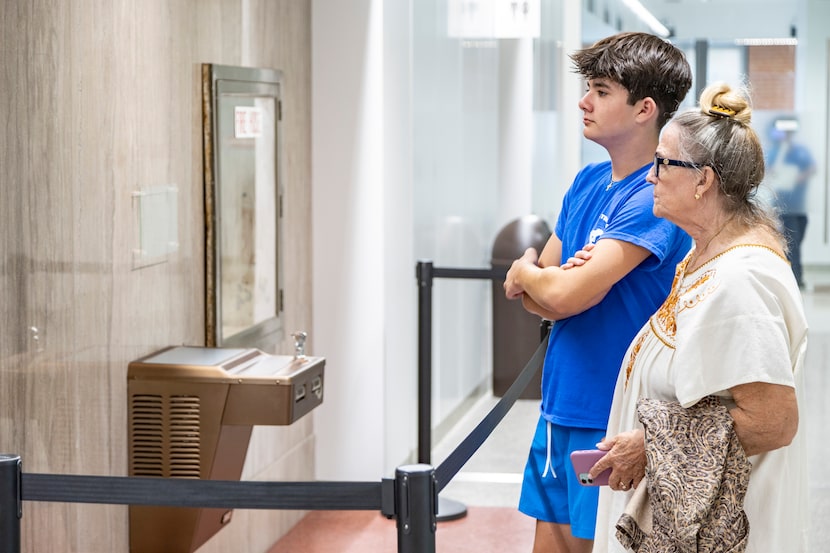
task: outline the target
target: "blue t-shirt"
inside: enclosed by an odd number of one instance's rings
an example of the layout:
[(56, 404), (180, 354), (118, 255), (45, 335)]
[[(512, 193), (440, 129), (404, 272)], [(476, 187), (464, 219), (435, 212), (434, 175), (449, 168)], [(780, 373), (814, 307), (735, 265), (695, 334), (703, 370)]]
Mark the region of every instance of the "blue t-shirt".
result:
[[(775, 197), (776, 206), (782, 214), (807, 214), (806, 200), (807, 180), (793, 182), (791, 187), (785, 190), (775, 190)], [(783, 157), (782, 163), (797, 167), (799, 173), (804, 172), (815, 164), (811, 154), (805, 146), (795, 143), (790, 143)], [(788, 146), (784, 143), (776, 143), (767, 151), (766, 161), (767, 167), (772, 167), (778, 155), (780, 148)]]
[(562, 426), (605, 429), (617, 376), (624, 355), (633, 337), (667, 297), (676, 267), (691, 247), (691, 238), (675, 225), (653, 215), (653, 186), (645, 180), (651, 165), (647, 165), (611, 187), (611, 163), (590, 164), (578, 174), (565, 196), (555, 230), (562, 243), (562, 261), (589, 243), (596, 243), (599, 239), (611, 238), (631, 243), (649, 250), (651, 255), (612, 287), (600, 303), (577, 315), (557, 321), (552, 328), (542, 374), (542, 414), (549, 421)]

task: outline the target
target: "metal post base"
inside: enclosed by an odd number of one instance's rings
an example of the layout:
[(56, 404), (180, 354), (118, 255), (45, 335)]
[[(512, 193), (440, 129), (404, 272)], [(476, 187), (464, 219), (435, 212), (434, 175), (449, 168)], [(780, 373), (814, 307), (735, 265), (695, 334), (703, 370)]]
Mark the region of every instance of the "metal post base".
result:
[(455, 500), (446, 498), (439, 495), (438, 500), (438, 512), (436, 518), (438, 522), (455, 520), (465, 517), (467, 514), (467, 509), (464, 504)]

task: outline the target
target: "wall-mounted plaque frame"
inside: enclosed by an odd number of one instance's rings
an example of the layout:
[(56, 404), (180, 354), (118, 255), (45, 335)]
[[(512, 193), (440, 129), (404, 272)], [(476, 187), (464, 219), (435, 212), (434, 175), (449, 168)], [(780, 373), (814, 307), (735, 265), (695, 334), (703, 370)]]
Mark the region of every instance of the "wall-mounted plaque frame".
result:
[(279, 70), (204, 64), (202, 68), (205, 234), (206, 346), (211, 347), (255, 347), (273, 353), (282, 336), (283, 291), (282, 284), (282, 185), (280, 156), (281, 142), (282, 74)]

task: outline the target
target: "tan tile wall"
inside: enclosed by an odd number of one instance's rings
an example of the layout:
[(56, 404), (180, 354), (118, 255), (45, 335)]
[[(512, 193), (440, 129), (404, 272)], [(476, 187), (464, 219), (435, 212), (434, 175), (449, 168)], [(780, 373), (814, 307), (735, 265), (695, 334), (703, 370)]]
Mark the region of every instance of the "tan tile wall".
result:
[[(284, 71), (285, 246), (286, 330), (310, 329), (310, 0), (3, 0), (0, 15), (0, 256), (0, 452), (20, 454), (25, 472), (126, 475), (126, 375), (128, 362), (171, 344), (204, 345), (204, 269), (201, 119), (199, 69), (201, 62), (268, 67)], [(127, 507), (26, 502), (23, 510), (23, 551), (127, 552)], [(245, 479), (302, 480), (313, 478), (313, 430), (310, 416), (289, 427), (255, 429), (245, 468)], [(165, 262), (134, 270), (132, 260), (137, 225), (132, 193), (163, 185), (177, 186), (179, 250)], [(237, 511), (233, 522), (200, 551), (266, 551), (301, 515), (293, 512)], [(291, 351), (287, 339), (280, 349)]]
[(748, 46), (748, 61), (749, 81), (752, 85), (753, 107), (759, 110), (793, 110), (795, 104), (794, 100), (795, 80), (795, 46)]

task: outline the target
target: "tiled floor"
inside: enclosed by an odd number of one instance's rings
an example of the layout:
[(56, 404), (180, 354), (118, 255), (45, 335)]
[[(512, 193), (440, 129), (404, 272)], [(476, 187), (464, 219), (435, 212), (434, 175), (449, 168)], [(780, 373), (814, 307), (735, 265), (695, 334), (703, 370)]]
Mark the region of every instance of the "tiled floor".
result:
[(830, 387), (830, 288), (820, 292), (808, 292), (804, 294), (808, 320), (810, 324), (810, 334), (805, 371), (806, 415), (809, 455), (808, 463), (811, 519), (810, 550), (816, 553), (830, 551), (830, 477), (830, 472), (826, 471), (830, 452)]
[[(387, 519), (379, 513), (360, 511), (316, 511), (309, 514), (285, 536), (276, 545), (269, 553), (394, 553), (398, 551), (396, 521)], [(436, 550), (441, 553), (495, 552), (504, 553), (528, 553), (532, 548), (533, 521), (511, 508), (469, 506), (465, 518), (439, 523), (435, 536)]]
[[(442, 492), (441, 497), (454, 500), (467, 507), (467, 516), (459, 520), (439, 523), (436, 535), (436, 548), (441, 553), (460, 551), (523, 553), (530, 552), (534, 522), (516, 511), (521, 473), (538, 412), (538, 400), (519, 400), (487, 440)], [(830, 552), (830, 472), (826, 470), (830, 447), (830, 294), (830, 274), (817, 276), (804, 294), (805, 307), (810, 327), (810, 339), (806, 363), (806, 405), (803, 410), (802, 427), (807, 433), (810, 446), (809, 458), (811, 517), (810, 552), (821, 553)], [(278, 543), (270, 553), (301, 551), (308, 553), (397, 551), (395, 521), (386, 519), (378, 513), (316, 513), (309, 515)], [(433, 450), (432, 464), (438, 466), (495, 405), (498, 399), (490, 396), (482, 399), (454, 426)]]

